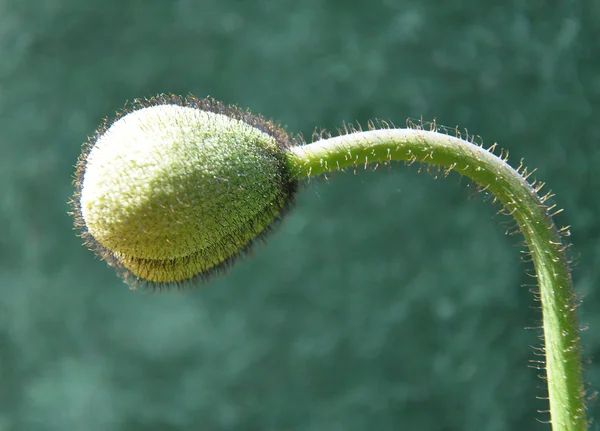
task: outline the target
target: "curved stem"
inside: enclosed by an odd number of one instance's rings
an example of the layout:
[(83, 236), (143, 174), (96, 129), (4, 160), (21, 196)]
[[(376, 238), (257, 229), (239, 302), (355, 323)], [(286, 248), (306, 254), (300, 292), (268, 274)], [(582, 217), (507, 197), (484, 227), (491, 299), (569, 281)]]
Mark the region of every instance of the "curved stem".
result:
[(542, 305), (548, 390), (553, 431), (581, 431), (587, 429), (581, 366), (581, 353), (575, 295), (560, 233), (554, 224), (547, 207), (527, 180), (501, 158), (482, 148), (469, 142), (437, 132), (411, 129), (384, 129), (353, 133), (319, 141), (312, 144), (290, 148), (287, 163), (298, 178), (354, 166), (401, 160), (424, 162), (444, 166), (469, 177), (494, 195), (515, 219), (526, 241), (533, 260), (539, 284)]

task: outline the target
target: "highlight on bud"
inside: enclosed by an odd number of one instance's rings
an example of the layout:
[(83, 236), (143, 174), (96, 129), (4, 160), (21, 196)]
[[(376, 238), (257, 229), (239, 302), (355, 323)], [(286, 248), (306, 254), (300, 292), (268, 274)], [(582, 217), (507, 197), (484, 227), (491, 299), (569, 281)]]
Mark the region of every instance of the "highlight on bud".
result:
[(265, 118), (211, 99), (182, 98), (171, 95), (161, 95), (151, 99), (135, 101), (113, 120), (106, 121), (84, 147), (78, 162), (75, 180), (76, 191), (72, 201), (75, 224), (88, 246), (117, 270), (127, 283), (134, 287), (140, 284), (158, 287), (166, 287), (206, 278), (214, 272), (225, 269), (242, 253), (249, 250), (254, 240), (267, 233), (293, 203), (297, 183), (286, 166), (286, 154), (293, 141), (284, 130)]

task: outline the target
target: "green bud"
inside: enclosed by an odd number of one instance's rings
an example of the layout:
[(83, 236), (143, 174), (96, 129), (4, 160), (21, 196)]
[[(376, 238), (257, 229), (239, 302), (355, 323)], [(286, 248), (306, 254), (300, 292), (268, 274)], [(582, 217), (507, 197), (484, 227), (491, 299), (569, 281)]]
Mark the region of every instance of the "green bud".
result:
[(234, 258), (251, 246), (253, 240), (267, 231), (292, 202), (298, 182), (291, 177), (286, 164), (286, 156), (291, 140), (283, 130), (263, 118), (209, 99), (181, 99), (175, 96), (161, 96), (135, 105), (133, 110), (124, 112), (114, 121), (102, 127), (90, 141), (79, 161), (76, 179), (77, 192), (73, 200), (76, 223), (87, 243), (120, 272), (128, 282), (146, 281), (156, 285), (166, 285), (209, 275), (233, 262)]

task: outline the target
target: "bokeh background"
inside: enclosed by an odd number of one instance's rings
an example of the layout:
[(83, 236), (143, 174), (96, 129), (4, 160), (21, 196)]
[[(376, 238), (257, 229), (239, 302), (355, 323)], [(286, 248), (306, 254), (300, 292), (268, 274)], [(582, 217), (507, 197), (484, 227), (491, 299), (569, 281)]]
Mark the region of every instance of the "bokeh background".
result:
[[(315, 127), (334, 130), (345, 122), (389, 119), (402, 126), (409, 116), (463, 128), (509, 150), (513, 165), (523, 158), (552, 189), (563, 211), (556, 223), (572, 226), (574, 282), (583, 300), (581, 315), (589, 392), (600, 388), (599, 189), (600, 141), (600, 3), (594, 0), (508, 2), (395, 0), (359, 1), (321, 0), (94, 1), (72, 0), (21, 1), (0, 0), (0, 417), (0, 430), (274, 430), (547, 430), (543, 385), (528, 361), (535, 360), (540, 312), (528, 287), (530, 267), (520, 261), (519, 238), (505, 236), (504, 219), (457, 175), (441, 180), (400, 164), (387, 171), (338, 173), (328, 181), (312, 181), (299, 195), (296, 207), (269, 241), (223, 276), (196, 290), (161, 293), (132, 292), (74, 236), (66, 202), (72, 193), (71, 178), (80, 147), (104, 117), (113, 115), (126, 101), (165, 92), (210, 96), (263, 113), (310, 140)], [(600, 420), (598, 400), (590, 402), (590, 416)]]

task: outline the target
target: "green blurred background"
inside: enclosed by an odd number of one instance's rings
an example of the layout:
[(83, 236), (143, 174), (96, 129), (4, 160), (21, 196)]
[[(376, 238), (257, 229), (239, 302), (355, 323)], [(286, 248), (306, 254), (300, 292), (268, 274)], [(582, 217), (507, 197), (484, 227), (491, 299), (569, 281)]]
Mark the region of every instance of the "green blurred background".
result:
[[(312, 181), (299, 195), (297, 205), (273, 237), (224, 276), (196, 290), (155, 294), (129, 291), (110, 269), (81, 246), (67, 214), (72, 172), (82, 143), (105, 116), (111, 116), (127, 100), (167, 92), (213, 97), (261, 112), (310, 140), (314, 127), (334, 130), (344, 123), (383, 117), (403, 126), (407, 117), (422, 117), (452, 127), (458, 125), (511, 151), (510, 161), (517, 166), (522, 156), (556, 194), (556, 202), (565, 209), (556, 223), (572, 226), (574, 282), (585, 303), (581, 309), (587, 380), (592, 391), (600, 387), (599, 239), (600, 180), (594, 170), (600, 165), (600, 3), (595, 0), (505, 2), (500, 6), (474, 0), (280, 1), (187, 0), (167, 1), (0, 0), (0, 430), (325, 430), (549, 430), (546, 420), (543, 382), (528, 365), (539, 342), (540, 310), (528, 288), (530, 267), (520, 262), (519, 238), (505, 236), (504, 217), (494, 216), (496, 209), (469, 191), (469, 182), (454, 175), (440, 181), (400, 164), (391, 169), (335, 175), (330, 181)], [(599, 401), (591, 401), (589, 415), (600, 420)]]

